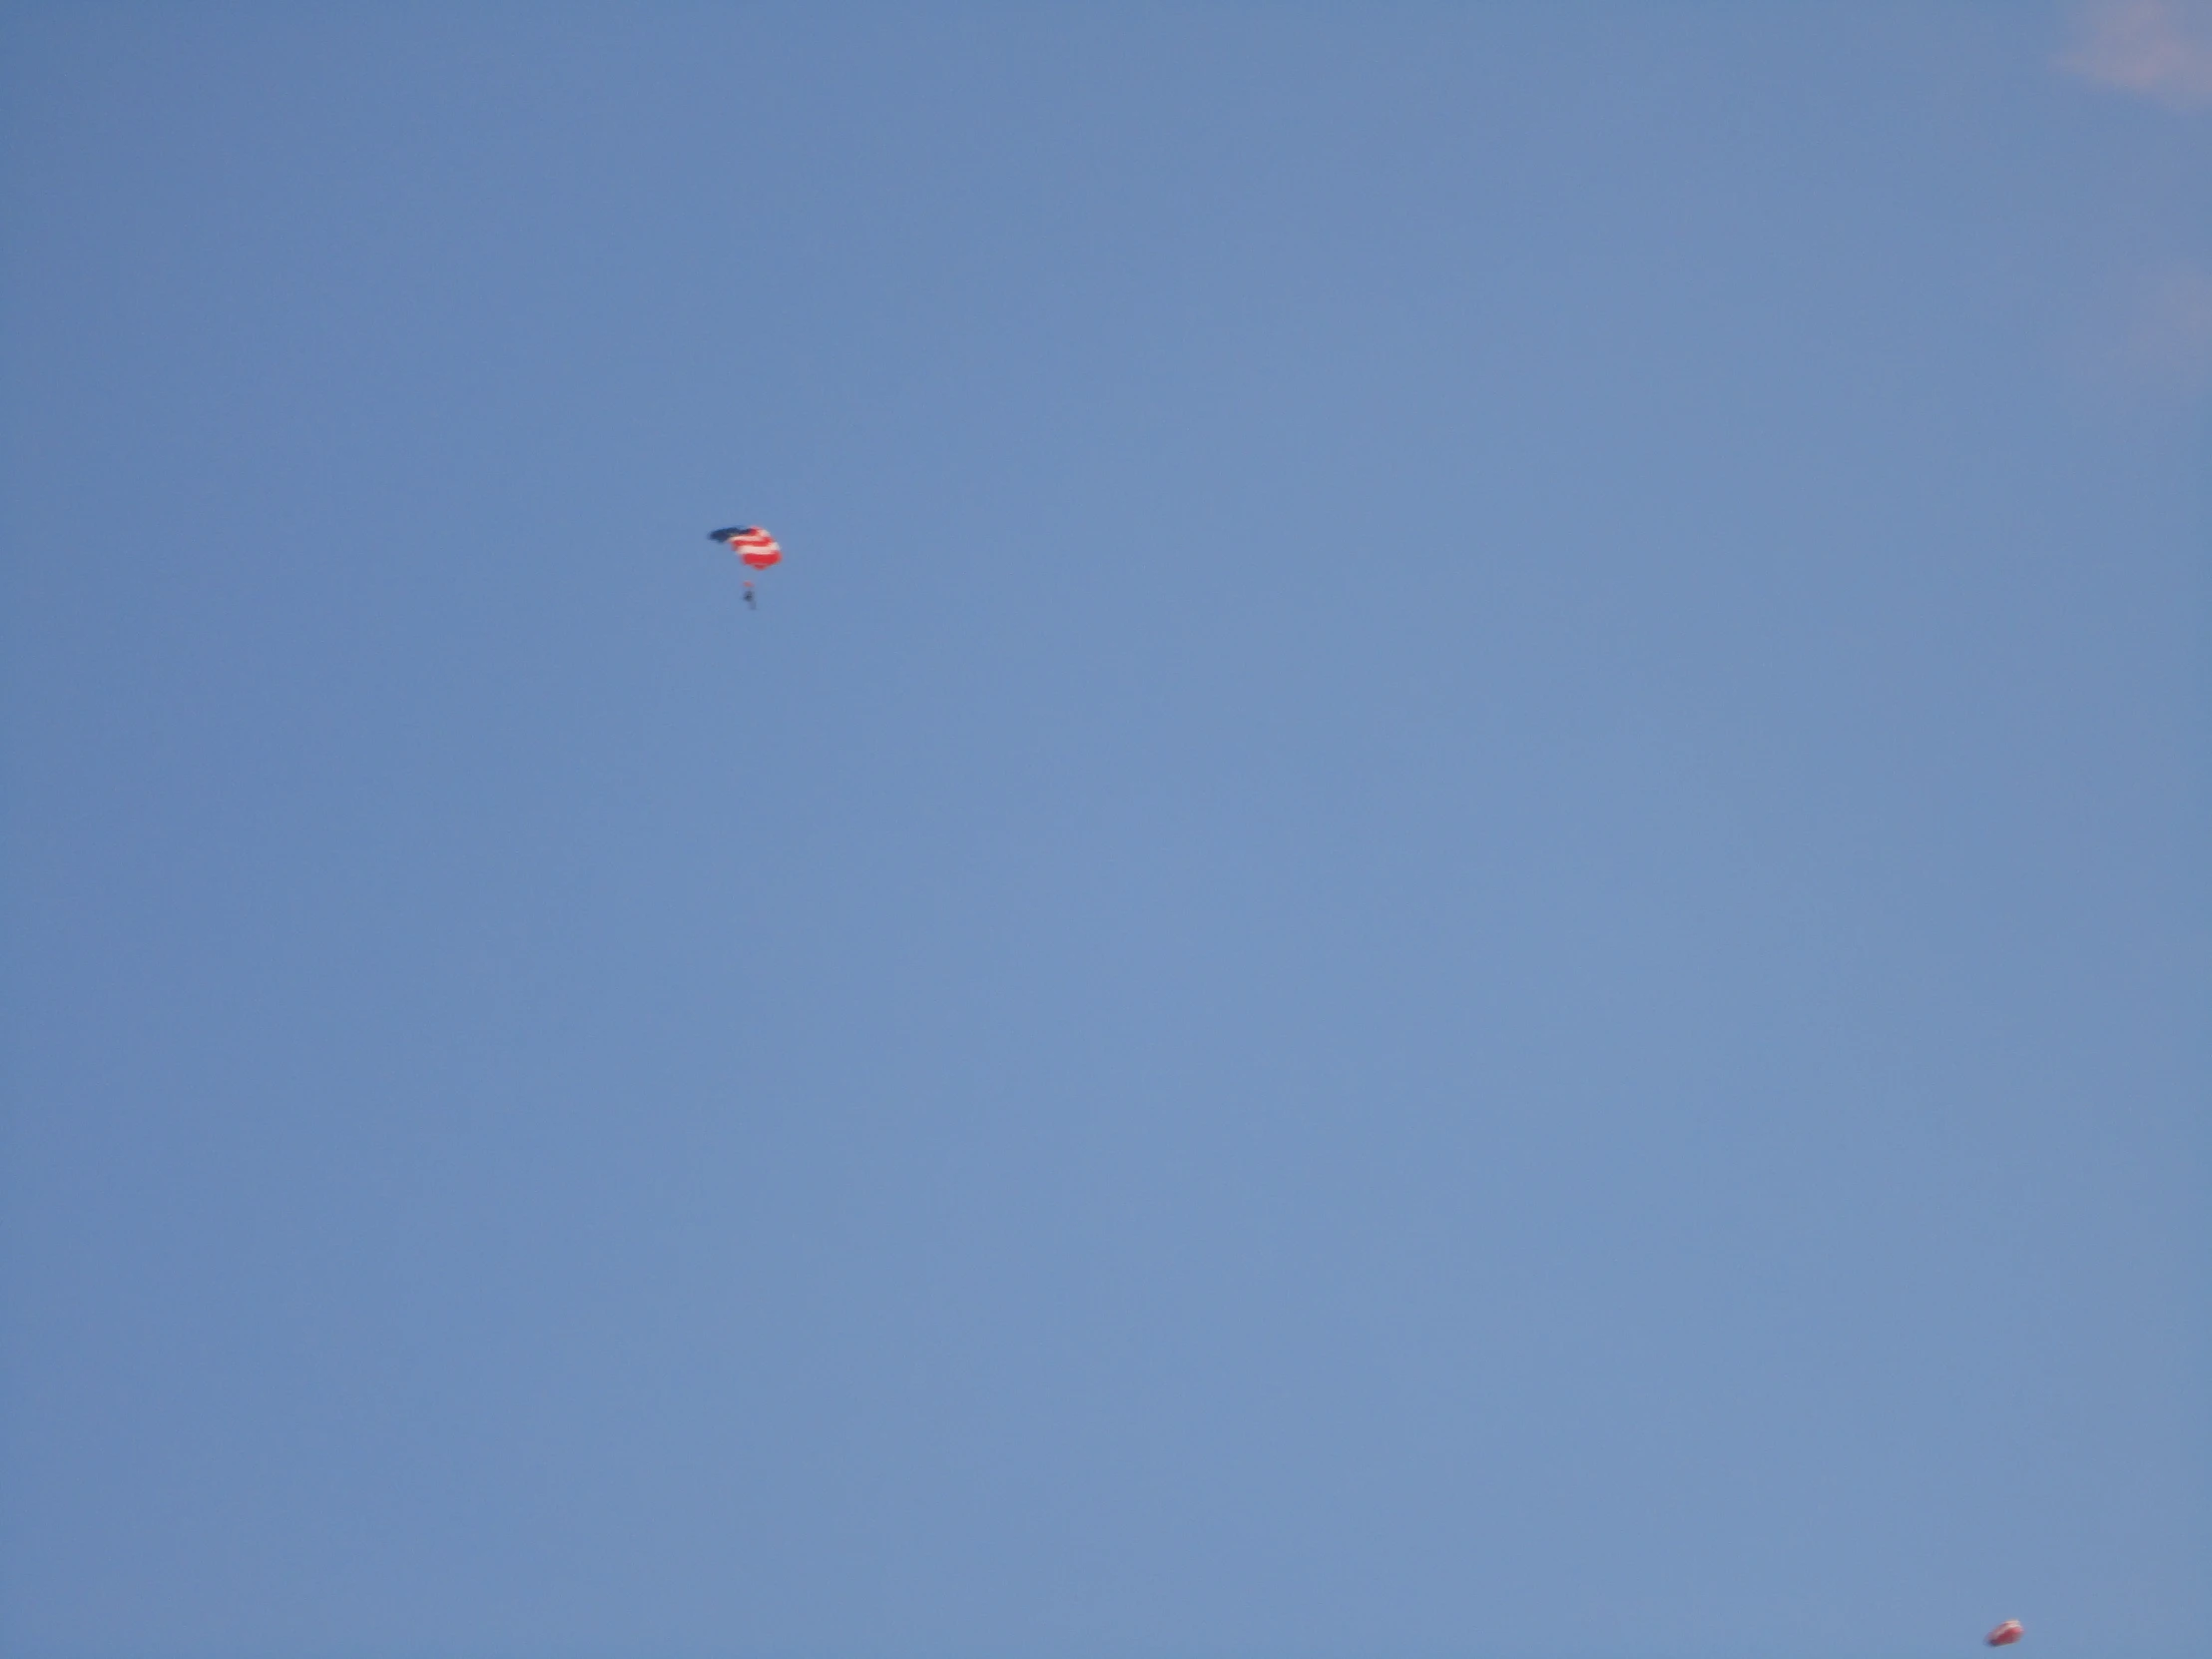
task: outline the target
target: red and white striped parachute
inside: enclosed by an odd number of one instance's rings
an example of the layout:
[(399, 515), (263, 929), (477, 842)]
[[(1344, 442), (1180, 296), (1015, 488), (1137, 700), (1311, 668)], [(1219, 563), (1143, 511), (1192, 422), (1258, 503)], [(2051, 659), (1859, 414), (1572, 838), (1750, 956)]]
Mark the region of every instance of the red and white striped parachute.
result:
[(763, 529), (751, 525), (714, 530), (709, 533), (709, 539), (726, 545), (750, 568), (757, 571), (764, 570), (780, 562), (783, 556), (782, 549), (773, 536)]
[(1985, 1644), (1991, 1647), (2007, 1646), (2017, 1642), (2024, 1636), (2024, 1626), (2018, 1619), (2007, 1619), (1996, 1626), (1984, 1637)]

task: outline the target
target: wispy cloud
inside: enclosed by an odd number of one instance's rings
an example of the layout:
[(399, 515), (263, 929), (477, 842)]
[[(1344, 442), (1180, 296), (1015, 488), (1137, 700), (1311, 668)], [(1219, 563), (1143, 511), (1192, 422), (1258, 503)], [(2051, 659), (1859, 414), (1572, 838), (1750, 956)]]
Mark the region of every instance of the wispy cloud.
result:
[(2110, 89), (2152, 98), (2178, 108), (2212, 104), (2212, 0), (2092, 0), (2080, 10), (2078, 43), (2058, 59), (2059, 67)]
[(2151, 285), (2139, 310), (2134, 345), (2139, 361), (2156, 375), (2192, 391), (2204, 389), (2212, 380), (2212, 274), (2192, 267), (2168, 271)]

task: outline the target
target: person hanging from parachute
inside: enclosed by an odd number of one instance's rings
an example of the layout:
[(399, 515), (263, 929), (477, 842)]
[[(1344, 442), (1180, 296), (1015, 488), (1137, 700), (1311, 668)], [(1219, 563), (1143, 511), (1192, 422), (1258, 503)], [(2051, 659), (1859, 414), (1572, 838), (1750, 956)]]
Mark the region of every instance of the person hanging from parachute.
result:
[[(784, 553), (773, 536), (757, 526), (738, 526), (709, 531), (709, 539), (727, 546), (753, 573), (763, 572), (781, 562)], [(744, 600), (749, 609), (758, 609), (754, 580), (750, 577), (744, 582)]]

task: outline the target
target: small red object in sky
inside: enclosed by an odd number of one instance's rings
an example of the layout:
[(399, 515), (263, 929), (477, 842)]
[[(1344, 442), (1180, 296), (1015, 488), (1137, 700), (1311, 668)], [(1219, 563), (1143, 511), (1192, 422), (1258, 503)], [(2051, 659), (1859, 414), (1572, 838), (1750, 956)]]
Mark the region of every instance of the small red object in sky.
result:
[(1991, 1647), (2007, 1646), (2019, 1641), (2024, 1636), (2024, 1627), (2018, 1619), (2008, 1619), (1999, 1624), (1985, 1636), (1985, 1644)]
[(710, 539), (726, 544), (751, 570), (764, 570), (780, 562), (783, 556), (780, 546), (770, 532), (755, 526), (740, 526), (710, 531)]

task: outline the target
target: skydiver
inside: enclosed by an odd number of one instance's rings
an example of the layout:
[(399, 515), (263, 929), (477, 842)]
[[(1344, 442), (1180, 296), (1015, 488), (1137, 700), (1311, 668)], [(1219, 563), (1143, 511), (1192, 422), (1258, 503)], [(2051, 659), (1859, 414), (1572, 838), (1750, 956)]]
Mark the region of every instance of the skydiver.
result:
[(744, 584), (744, 601), (749, 609), (757, 609), (757, 597), (753, 583), (749, 581)]

